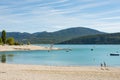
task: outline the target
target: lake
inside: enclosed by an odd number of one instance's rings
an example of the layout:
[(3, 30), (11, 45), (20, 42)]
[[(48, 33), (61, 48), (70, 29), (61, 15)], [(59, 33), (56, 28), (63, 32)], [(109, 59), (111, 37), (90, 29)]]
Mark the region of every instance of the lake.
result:
[[(14, 51), (4, 52), (0, 52), (0, 60), (2, 63), (19, 64), (27, 64), (42, 65), (46, 65), (63, 66), (100, 66), (100, 62), (101, 63), (105, 62), (108, 66), (120, 66), (120, 56), (110, 56), (110, 53), (116, 53), (120, 54), (120, 45), (54, 45), (54, 47), (70, 49), (72, 50), (66, 50), (50, 51), (51, 52), (46, 51), (42, 50), (44, 51)], [(41, 45), (44, 46), (50, 46), (48, 45)]]

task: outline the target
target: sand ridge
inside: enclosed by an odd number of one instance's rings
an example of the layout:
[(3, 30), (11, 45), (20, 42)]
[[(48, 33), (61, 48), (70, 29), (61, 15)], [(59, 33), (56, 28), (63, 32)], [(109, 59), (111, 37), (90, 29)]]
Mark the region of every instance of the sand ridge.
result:
[(57, 48), (53, 47), (53, 48), (41, 46), (31, 45), (10, 45), (12, 46), (8, 45), (3, 45), (5, 46), (0, 45), (0, 51), (16, 51), (29, 50), (59, 50), (59, 48)]

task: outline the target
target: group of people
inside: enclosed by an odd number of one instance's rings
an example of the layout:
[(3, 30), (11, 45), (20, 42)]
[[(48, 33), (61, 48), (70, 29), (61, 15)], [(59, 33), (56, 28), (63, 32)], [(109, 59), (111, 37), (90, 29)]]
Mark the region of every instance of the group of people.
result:
[(108, 70), (106, 63), (105, 62), (100, 64), (101, 66), (101, 70), (105, 70), (103, 69)]

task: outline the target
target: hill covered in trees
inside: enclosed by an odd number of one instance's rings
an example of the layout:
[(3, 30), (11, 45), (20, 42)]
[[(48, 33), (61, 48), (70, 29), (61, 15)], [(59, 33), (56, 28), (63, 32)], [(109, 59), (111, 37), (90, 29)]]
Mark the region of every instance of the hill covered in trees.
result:
[(28, 41), (33, 44), (46, 43), (58, 43), (68, 40), (82, 36), (91, 35), (99, 34), (103, 34), (104, 33), (93, 29), (81, 27), (76, 27), (74, 28), (70, 28), (57, 31), (53, 32), (37, 32), (32, 34), (28, 33), (13, 32), (9, 32), (7, 33), (7, 37), (14, 37), (16, 41), (17, 40), (19, 42), (23, 42), (24, 43), (28, 42)]
[(73, 39), (62, 42), (60, 43), (63, 44), (120, 44), (120, 33), (113, 33), (109, 34), (105, 34), (93, 35), (85, 36)]

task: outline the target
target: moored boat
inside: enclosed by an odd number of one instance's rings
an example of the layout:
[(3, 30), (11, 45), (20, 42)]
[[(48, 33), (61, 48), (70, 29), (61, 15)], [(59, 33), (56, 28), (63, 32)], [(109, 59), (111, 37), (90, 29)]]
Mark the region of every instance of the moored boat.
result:
[(117, 54), (115, 54), (111, 53), (110, 56), (120, 56), (120, 54), (115, 53)]

